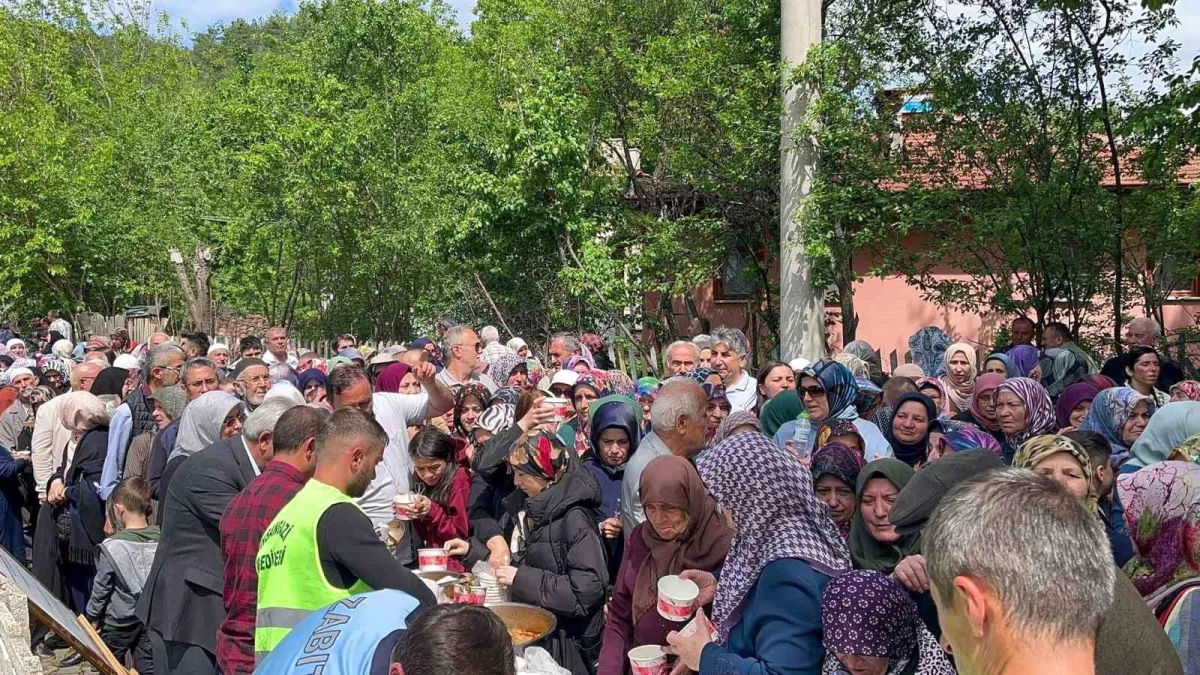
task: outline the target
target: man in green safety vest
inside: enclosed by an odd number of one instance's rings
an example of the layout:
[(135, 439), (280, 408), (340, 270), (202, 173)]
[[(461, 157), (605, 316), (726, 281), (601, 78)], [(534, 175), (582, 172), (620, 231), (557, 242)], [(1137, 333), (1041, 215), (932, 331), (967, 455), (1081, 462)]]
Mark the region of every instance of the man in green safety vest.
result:
[(382, 427), (368, 414), (354, 407), (335, 411), (316, 437), (316, 468), (313, 477), (279, 513), (264, 533), (255, 563), (258, 575), (258, 600), (255, 634), (256, 662), (260, 661), (313, 611), (350, 596), (374, 590), (393, 589), (409, 594), (425, 606), (436, 605), (435, 597), (420, 579), (394, 559), (377, 535), (369, 519), (355, 501), (375, 477), (375, 469), (389, 440)]

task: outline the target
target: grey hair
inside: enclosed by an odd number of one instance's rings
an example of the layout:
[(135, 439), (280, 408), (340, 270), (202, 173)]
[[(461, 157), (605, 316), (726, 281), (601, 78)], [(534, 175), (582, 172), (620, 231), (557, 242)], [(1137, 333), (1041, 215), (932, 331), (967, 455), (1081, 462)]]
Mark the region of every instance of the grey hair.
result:
[(453, 347), (461, 343), (467, 332), (472, 330), (469, 326), (459, 325), (455, 325), (447, 330), (443, 336), (442, 346), (443, 352), (443, 358), (448, 361), (451, 357), (451, 351)]
[(492, 343), (499, 341), (499, 334), (498, 329), (494, 326), (489, 325), (482, 328), (479, 335), (482, 342), (485, 346)]
[(580, 343), (578, 337), (568, 332), (560, 332), (552, 334), (547, 346), (551, 345), (556, 341), (561, 341), (571, 353), (580, 351)]
[(713, 338), (708, 335), (701, 334), (696, 336), (691, 340), (692, 344), (696, 346), (698, 350), (711, 349), (714, 344)]
[(749, 351), (749, 346), (748, 341), (744, 333), (739, 329), (722, 326), (715, 329), (712, 335), (713, 347), (719, 344), (725, 344), (736, 353), (741, 356), (745, 356)]
[(273, 431), (278, 421), (283, 414), (298, 404), (285, 398), (271, 398), (256, 408), (246, 419), (243, 425), (242, 434), (247, 442), (257, 442), (263, 433)]
[(1061, 643), (1095, 639), (1101, 621), (1113, 603), (1116, 572), (1109, 543), (1101, 521), (1078, 500), (1052, 480), (1024, 469), (1006, 468), (993, 470), (953, 487), (935, 509), (920, 537), (929, 577), (943, 603), (952, 602), (955, 577), (966, 576), (983, 582), (995, 592), (1011, 629), (1020, 634)]
[(1145, 324), (1149, 325), (1153, 337), (1157, 338), (1161, 338), (1163, 334), (1162, 328), (1156, 319), (1149, 317), (1138, 317), (1131, 320), (1128, 324), (1131, 326), (1135, 324)]
[(663, 364), (664, 372), (670, 372), (670, 354), (676, 349), (682, 347), (687, 347), (691, 349), (695, 352), (695, 357), (698, 362), (700, 349), (697, 345), (689, 341), (680, 340), (674, 342), (667, 346), (663, 353)]
[(198, 356), (190, 359), (186, 362), (183, 369), (184, 378), (186, 381), (186, 374), (191, 370), (195, 368), (209, 368), (215, 371), (220, 370), (212, 360), (206, 357)]
[(186, 357), (184, 350), (179, 346), (169, 342), (160, 344), (149, 351), (146, 357), (145, 364), (146, 370), (155, 367), (166, 367), (169, 363), (169, 355), (176, 354), (181, 357)]
[(268, 367), (269, 374), (272, 384), (282, 381), (285, 381), (298, 388), (299, 381), (296, 372), (285, 361), (277, 361)]
[(703, 416), (706, 407), (700, 386), (691, 379), (684, 377), (672, 377), (665, 381), (651, 407), (652, 428), (655, 433), (664, 436), (672, 433), (679, 417), (685, 416), (692, 420)]

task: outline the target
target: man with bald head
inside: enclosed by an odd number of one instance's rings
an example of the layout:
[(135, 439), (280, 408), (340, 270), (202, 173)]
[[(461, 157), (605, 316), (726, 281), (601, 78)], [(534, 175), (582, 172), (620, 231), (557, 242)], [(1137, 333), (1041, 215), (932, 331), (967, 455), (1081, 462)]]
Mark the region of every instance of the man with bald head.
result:
[[(40, 500), (45, 501), (47, 484), (50, 477), (63, 463), (63, 448), (66, 448), (68, 462), (72, 458), (75, 446), (70, 432), (59, 422), (59, 410), (66, 396), (56, 396), (41, 406), (35, 420), (31, 444), (31, 451), (36, 490)], [(103, 368), (101, 364), (89, 360), (72, 368), (71, 379), (72, 391), (90, 391), (93, 382)]]
[(645, 520), (639, 492), (641, 475), (646, 466), (655, 458), (668, 455), (677, 455), (691, 460), (705, 448), (707, 399), (702, 388), (690, 378), (676, 377), (668, 380), (660, 390), (651, 408), (652, 432), (641, 440), (634, 454), (627, 463), (622, 483), (622, 507), (623, 529), (626, 535)]

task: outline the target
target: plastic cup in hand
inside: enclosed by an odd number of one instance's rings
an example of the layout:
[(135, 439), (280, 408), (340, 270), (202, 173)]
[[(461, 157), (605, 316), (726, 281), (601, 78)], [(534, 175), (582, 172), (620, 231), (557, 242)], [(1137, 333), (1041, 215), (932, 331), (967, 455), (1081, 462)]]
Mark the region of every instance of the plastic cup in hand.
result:
[(408, 521), (412, 519), (411, 510), (417, 499), (417, 495), (410, 493), (402, 493), (395, 496), (393, 500), (395, 517), (399, 520)]
[(555, 422), (562, 422), (569, 413), (571, 403), (567, 398), (553, 397), (547, 397), (542, 400), (542, 404), (553, 409)]
[(659, 615), (670, 621), (680, 622), (687, 621), (693, 614), (700, 588), (693, 582), (674, 575), (669, 575), (660, 579), (657, 584), (658, 592), (657, 608)]
[(632, 675), (666, 675), (668, 671), (667, 656), (660, 645), (644, 645), (633, 649), (628, 652), (628, 656), (631, 666)]
[(447, 571), (449, 556), (442, 548), (426, 548), (418, 550), (419, 571), (424, 572), (442, 572)]

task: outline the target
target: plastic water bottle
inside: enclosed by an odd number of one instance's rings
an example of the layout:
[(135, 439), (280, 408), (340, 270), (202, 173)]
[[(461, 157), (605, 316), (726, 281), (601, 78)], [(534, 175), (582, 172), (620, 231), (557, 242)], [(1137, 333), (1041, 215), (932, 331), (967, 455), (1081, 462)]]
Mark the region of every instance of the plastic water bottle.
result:
[(799, 457), (806, 460), (810, 457), (811, 453), (809, 446), (810, 437), (812, 428), (808, 412), (802, 412), (795, 422), (795, 427), (792, 440), (794, 444), (794, 448)]

